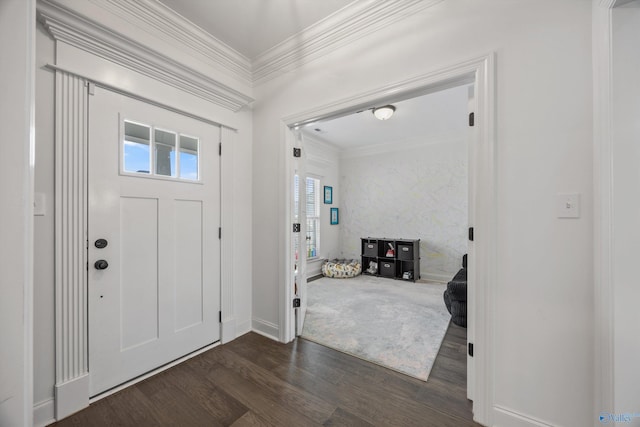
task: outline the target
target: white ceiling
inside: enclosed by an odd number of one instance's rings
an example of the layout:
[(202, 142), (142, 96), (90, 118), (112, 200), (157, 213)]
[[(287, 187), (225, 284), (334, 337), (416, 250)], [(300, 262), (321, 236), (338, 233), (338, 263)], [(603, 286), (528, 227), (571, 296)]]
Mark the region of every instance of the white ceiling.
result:
[[(356, 4), (359, 0), (158, 0), (230, 47), (251, 60), (291, 37), (300, 34), (307, 28), (351, 4)], [(303, 131), (342, 150), (357, 149), (363, 147), (420, 139), (426, 141), (441, 139), (455, 132), (463, 132), (467, 125), (467, 108), (468, 86), (450, 89), (395, 103), (397, 110), (393, 117), (386, 121), (378, 121), (368, 110), (331, 120), (306, 126)]]
[(447, 139), (466, 131), (468, 127), (468, 94), (469, 86), (465, 85), (398, 102), (392, 103), (396, 108), (395, 114), (389, 119), (385, 121), (380, 121), (374, 117), (371, 110), (367, 110), (327, 121), (314, 123), (304, 127), (303, 132), (312, 137), (329, 143), (342, 150), (348, 150), (391, 143), (424, 141), (430, 142)]
[(214, 37), (248, 58), (252, 60), (262, 53), (353, 2), (353, 0), (158, 0), (162, 3), (206, 31)]

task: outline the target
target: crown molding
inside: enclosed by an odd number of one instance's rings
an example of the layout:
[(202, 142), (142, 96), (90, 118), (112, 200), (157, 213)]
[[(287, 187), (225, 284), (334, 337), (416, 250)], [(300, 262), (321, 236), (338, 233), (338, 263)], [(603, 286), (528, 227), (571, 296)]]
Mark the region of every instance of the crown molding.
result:
[(303, 139), (303, 143), (309, 143), (316, 148), (325, 152), (338, 156), (341, 152), (341, 148), (334, 144), (330, 141), (326, 140), (320, 136), (315, 135), (311, 131), (307, 129), (302, 129)]
[(252, 98), (161, 53), (123, 35), (118, 34), (98, 23), (93, 21), (49, 0), (39, 0), (37, 6), (38, 19), (57, 42), (63, 42), (96, 55), (117, 64), (236, 112), (254, 101)]
[(363, 145), (351, 148), (343, 148), (320, 136), (313, 134), (308, 130), (303, 130), (304, 142), (321, 151), (343, 159), (357, 158), (375, 155), (403, 152), (409, 150), (419, 149), (434, 145), (464, 143), (467, 137), (467, 129), (457, 130), (451, 131), (432, 136), (428, 138), (421, 136), (413, 137), (381, 143), (372, 145), (371, 144)]
[(319, 139), (312, 135), (307, 131), (303, 131), (303, 149), (306, 149), (307, 158), (309, 165), (324, 169), (337, 169), (340, 156), (340, 149), (329, 142)]
[[(222, 42), (160, 2), (153, 0), (88, 0), (94, 5), (139, 29), (181, 50), (187, 49), (207, 64), (214, 67), (240, 83), (249, 86), (255, 86), (301, 66), (311, 61), (418, 12), (445, 0), (375, 0), (355, 1), (324, 19), (310, 26), (256, 57), (253, 61)], [(57, 0), (38, 0), (38, 16), (54, 38), (99, 55), (107, 59), (153, 77), (158, 66), (160, 73), (176, 74), (185, 84), (183, 88), (196, 84), (188, 91), (209, 100), (216, 96), (199, 94), (198, 82), (209, 80), (212, 92), (216, 85), (221, 93), (234, 93), (233, 89), (155, 51), (95, 21), (72, 10), (72, 3), (67, 7)], [(139, 55), (132, 58), (126, 58), (126, 54)], [(240, 100), (243, 105), (253, 102)], [(103, 45), (103, 49), (97, 49), (98, 45)]]
[(463, 132), (450, 132), (449, 134), (441, 135), (433, 139), (425, 140), (425, 137), (414, 137), (402, 140), (373, 145), (357, 147), (343, 150), (340, 154), (340, 159), (348, 159), (393, 153), (401, 153), (405, 151), (424, 148), (435, 145), (442, 144), (465, 143), (466, 130)]
[(360, 38), (377, 31), (399, 20), (439, 3), (445, 0), (371, 0), (354, 2), (326, 18), (308, 27), (299, 33), (294, 35), (255, 58), (252, 65), (254, 85), (262, 83), (282, 73), (299, 67), (331, 51), (348, 44)]
[(232, 77), (242, 80), (243, 84), (252, 85), (251, 60), (241, 54), (168, 7), (159, 1), (145, 0), (89, 0), (94, 4), (111, 12), (139, 28), (145, 28), (151, 33), (174, 45), (179, 42), (177, 47), (182, 48), (186, 46), (206, 59), (210, 64), (220, 67), (228, 72)]

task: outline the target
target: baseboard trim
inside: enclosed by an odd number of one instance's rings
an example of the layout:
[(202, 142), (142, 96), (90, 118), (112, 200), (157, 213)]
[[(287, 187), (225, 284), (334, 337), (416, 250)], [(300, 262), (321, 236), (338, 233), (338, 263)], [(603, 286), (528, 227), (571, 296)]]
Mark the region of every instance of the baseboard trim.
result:
[(53, 423), (56, 421), (55, 414), (55, 398), (51, 398), (41, 402), (33, 406), (33, 411), (34, 427), (43, 427)]
[(280, 341), (279, 336), (279, 330), (278, 325), (270, 322), (259, 319), (252, 319), (252, 331), (271, 339), (276, 341)]
[(514, 410), (500, 406), (494, 405), (494, 415), (493, 419), (494, 423), (493, 425), (497, 427), (507, 426), (510, 427), (553, 427), (554, 424), (519, 413)]
[(55, 416), (58, 421), (89, 406), (89, 374), (86, 373), (81, 376), (75, 378), (69, 381), (55, 385)]
[(223, 319), (221, 325), (221, 341), (223, 345), (235, 339), (237, 335), (236, 334), (236, 323), (234, 318), (230, 318), (228, 319)]
[(455, 274), (446, 275), (442, 274), (434, 273), (422, 272), (421, 275), (421, 280), (425, 280), (433, 282), (446, 283), (448, 283), (452, 279)]
[(236, 338), (237, 338), (247, 333), (251, 332), (252, 328), (251, 325), (251, 321), (250, 319), (245, 321), (236, 323)]

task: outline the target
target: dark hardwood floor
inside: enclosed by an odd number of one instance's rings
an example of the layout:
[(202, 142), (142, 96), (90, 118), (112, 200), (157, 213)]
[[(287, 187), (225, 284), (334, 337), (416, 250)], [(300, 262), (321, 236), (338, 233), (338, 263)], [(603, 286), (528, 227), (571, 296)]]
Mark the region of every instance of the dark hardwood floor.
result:
[(463, 427), (480, 425), (472, 421), (471, 404), (466, 398), (466, 330), (451, 323), (427, 382), (423, 382), (302, 339), (286, 345), (280, 344), (254, 333), (247, 334), (230, 343), (213, 349), (155, 376), (92, 404), (86, 409), (53, 425), (60, 426), (331, 426), (413, 426)]

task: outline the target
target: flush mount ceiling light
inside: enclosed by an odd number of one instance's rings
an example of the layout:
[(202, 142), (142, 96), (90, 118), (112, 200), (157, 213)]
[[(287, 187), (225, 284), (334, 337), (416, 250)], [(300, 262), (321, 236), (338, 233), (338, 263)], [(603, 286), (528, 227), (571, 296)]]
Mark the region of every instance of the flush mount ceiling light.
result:
[(373, 109), (373, 113), (376, 118), (380, 120), (386, 120), (390, 118), (394, 113), (396, 108), (392, 105), (386, 105), (381, 107), (375, 108)]

